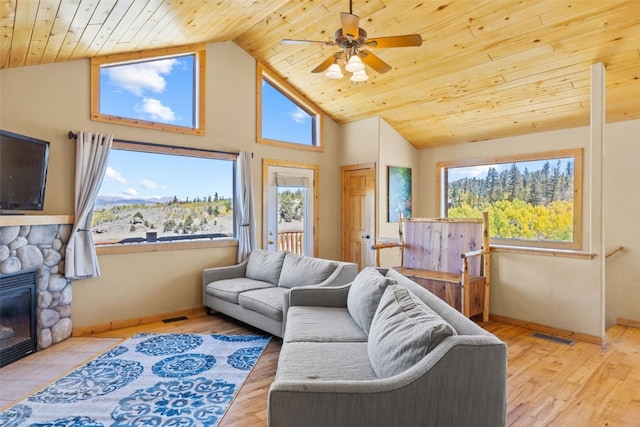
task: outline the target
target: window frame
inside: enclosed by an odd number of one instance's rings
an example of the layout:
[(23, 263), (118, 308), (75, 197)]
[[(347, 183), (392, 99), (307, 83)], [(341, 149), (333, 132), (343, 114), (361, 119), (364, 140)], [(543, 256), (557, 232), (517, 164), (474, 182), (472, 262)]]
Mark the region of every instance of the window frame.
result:
[[(257, 143), (319, 152), (324, 152), (324, 115), (320, 109), (302, 96), (299, 92), (260, 63), (257, 61), (256, 72), (256, 139)], [(315, 144), (309, 145), (287, 141), (276, 140), (262, 137), (262, 82), (264, 79), (283, 95), (313, 117), (315, 130), (313, 137)]]
[[(184, 46), (102, 56), (91, 58), (90, 73), (91, 96), (90, 107), (90, 116), (91, 120), (124, 125), (186, 134), (205, 135), (206, 53), (206, 46), (202, 44), (193, 44)], [(194, 95), (196, 99), (194, 109), (196, 127), (181, 126), (105, 114), (100, 112), (100, 96), (101, 92), (100, 81), (101, 66), (127, 62), (136, 62), (182, 56), (194, 55), (195, 59), (194, 69), (197, 73), (194, 83)]]
[(582, 250), (583, 188), (583, 148), (575, 148), (543, 152), (513, 155), (488, 157), (438, 162), (436, 164), (436, 205), (439, 211), (439, 216), (447, 217), (447, 207), (444, 203), (448, 192), (446, 175), (447, 169), (452, 168), (478, 166), (484, 166), (532, 161), (552, 161), (561, 158), (573, 157), (573, 172), (573, 242), (547, 241), (540, 241), (498, 238), (490, 237), (491, 245), (499, 245), (507, 247), (530, 248), (567, 250)]
[[(218, 247), (237, 246), (238, 242), (236, 234), (236, 218), (234, 213), (233, 218), (233, 235), (229, 237), (221, 237), (213, 239), (192, 240), (188, 239), (163, 242), (159, 241), (153, 242), (125, 243), (94, 243), (97, 254), (113, 254), (147, 252)], [(151, 143), (131, 141), (113, 140), (112, 149), (149, 153), (188, 156), (230, 161), (233, 161), (232, 174), (232, 202), (235, 210), (236, 204), (235, 195), (237, 159), (239, 155), (235, 153), (186, 147), (180, 147)]]

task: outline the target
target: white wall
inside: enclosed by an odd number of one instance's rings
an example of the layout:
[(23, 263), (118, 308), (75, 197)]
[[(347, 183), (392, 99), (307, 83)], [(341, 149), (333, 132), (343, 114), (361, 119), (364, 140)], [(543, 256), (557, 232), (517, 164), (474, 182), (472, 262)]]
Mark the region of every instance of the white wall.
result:
[[(598, 259), (578, 259), (527, 254), (492, 252), (492, 275), (490, 312), (497, 315), (598, 337), (602, 337), (602, 291)], [(594, 202), (597, 206), (598, 200), (592, 200), (589, 184), (590, 170), (589, 127), (565, 130), (423, 150), (419, 152), (419, 178), (420, 186), (419, 213), (424, 216), (437, 216), (435, 178), (436, 180), (436, 162), (547, 151), (572, 148), (584, 148), (583, 202), (583, 251), (598, 253), (600, 248), (589, 248), (587, 234), (590, 229), (591, 216), (589, 208)]]
[(617, 319), (621, 318), (640, 322), (640, 198), (638, 194), (637, 187), (640, 182), (640, 143), (640, 121), (637, 120), (607, 125), (605, 129), (604, 164), (605, 247), (608, 252), (621, 244), (624, 249), (606, 260), (606, 328), (616, 323)]
[[(250, 151), (254, 153), (253, 163), (257, 218), (262, 218), (262, 158), (268, 158), (318, 164), (320, 185), (319, 206), (319, 225), (321, 236), (318, 256), (336, 259), (339, 255), (339, 209), (335, 209), (339, 199), (338, 125), (325, 118), (324, 153), (263, 145), (255, 143), (256, 83), (254, 59), (232, 42), (207, 45), (206, 136), (187, 135), (90, 121), (90, 89), (88, 60), (0, 70), (0, 105), (4, 129), (50, 141), (50, 160), (44, 214), (73, 214), (74, 144), (66, 137), (68, 130), (113, 133), (116, 138), (121, 139), (226, 151)], [(235, 247), (132, 254), (99, 256), (103, 275), (99, 278), (73, 282), (73, 321), (76, 328), (188, 309), (202, 306), (201, 273), (203, 267), (230, 264), (235, 256)], [(261, 235), (262, 224), (258, 224), (257, 235)]]

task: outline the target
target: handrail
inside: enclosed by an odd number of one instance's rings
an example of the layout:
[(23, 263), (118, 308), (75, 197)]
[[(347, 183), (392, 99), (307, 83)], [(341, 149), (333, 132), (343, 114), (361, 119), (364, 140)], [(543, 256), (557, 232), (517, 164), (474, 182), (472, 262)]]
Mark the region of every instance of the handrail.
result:
[(620, 245), (610, 251), (606, 253), (605, 258), (606, 259), (615, 254), (618, 252), (622, 251), (624, 248), (624, 247)]

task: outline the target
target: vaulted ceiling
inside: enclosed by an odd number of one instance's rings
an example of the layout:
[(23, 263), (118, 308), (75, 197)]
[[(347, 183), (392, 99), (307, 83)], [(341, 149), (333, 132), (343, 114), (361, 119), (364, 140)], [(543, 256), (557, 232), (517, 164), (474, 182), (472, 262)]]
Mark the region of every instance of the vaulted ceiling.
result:
[(282, 44), (282, 38), (332, 41), (334, 32), (340, 27), (340, 12), (349, 12), (349, 0), (302, 1), (269, 0), (0, 0), (0, 69), (88, 58), (94, 56), (203, 42), (232, 41), (283, 78), (340, 124), (379, 115), (418, 148), (430, 147), (588, 125), (590, 101), (590, 66), (600, 61), (606, 65), (606, 98), (608, 123), (640, 118), (640, 1), (596, 0), (462, 0), (458, 1), (404, 0), (354, 0), (353, 9), (370, 38), (406, 34), (420, 34), (425, 42), (419, 47), (369, 49), (393, 68), (382, 75), (368, 68), (369, 81), (355, 84), (348, 79), (332, 80), (310, 71), (339, 49), (335, 46)]

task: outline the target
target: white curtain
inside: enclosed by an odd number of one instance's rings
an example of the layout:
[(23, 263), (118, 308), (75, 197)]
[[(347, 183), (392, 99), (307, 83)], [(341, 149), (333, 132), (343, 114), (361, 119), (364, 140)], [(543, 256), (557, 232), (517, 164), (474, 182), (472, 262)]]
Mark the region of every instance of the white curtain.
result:
[(107, 165), (109, 153), (113, 142), (113, 135), (92, 134), (87, 132), (80, 132), (77, 137), (76, 148), (75, 173), (75, 220), (66, 250), (65, 269), (65, 277), (72, 279), (88, 278), (100, 276), (100, 270), (90, 229), (93, 213), (94, 203), (101, 185)]
[(240, 263), (248, 257), (252, 249), (256, 247), (256, 241), (255, 218), (253, 198), (252, 159), (251, 153), (247, 152), (241, 152), (238, 157), (236, 170), (235, 201), (234, 211), (236, 226), (236, 235), (238, 242), (237, 262)]

